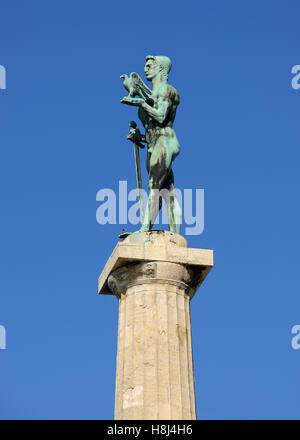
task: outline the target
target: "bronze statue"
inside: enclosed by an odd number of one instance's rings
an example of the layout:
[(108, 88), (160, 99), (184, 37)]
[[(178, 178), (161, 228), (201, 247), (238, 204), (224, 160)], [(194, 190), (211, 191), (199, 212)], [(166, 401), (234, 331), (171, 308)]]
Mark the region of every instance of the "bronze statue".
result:
[(165, 199), (170, 231), (179, 234), (181, 221), (181, 209), (176, 198), (174, 186), (174, 176), (171, 164), (180, 152), (180, 146), (173, 128), (177, 107), (179, 103), (179, 96), (177, 90), (168, 83), (168, 75), (171, 68), (171, 60), (165, 56), (147, 56), (144, 70), (148, 81), (152, 81), (152, 91), (145, 85), (137, 73), (133, 72), (130, 77), (123, 75), (125, 88), (129, 91), (129, 95), (121, 100), (121, 103), (139, 107), (138, 116), (145, 129), (145, 136), (136, 130), (136, 126), (131, 125), (131, 132), (128, 138), (141, 147), (141, 142), (147, 143), (147, 163), (149, 195), (144, 219), (141, 228), (138, 232), (150, 231), (154, 223), (162, 204), (161, 196)]

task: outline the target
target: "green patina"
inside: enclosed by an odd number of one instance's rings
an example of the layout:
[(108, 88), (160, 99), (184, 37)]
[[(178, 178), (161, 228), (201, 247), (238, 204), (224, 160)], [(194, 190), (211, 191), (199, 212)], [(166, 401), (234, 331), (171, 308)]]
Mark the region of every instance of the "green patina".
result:
[(177, 107), (179, 103), (179, 95), (176, 89), (168, 84), (168, 74), (171, 68), (171, 60), (164, 56), (147, 56), (144, 70), (148, 81), (152, 82), (152, 91), (145, 85), (137, 73), (133, 72), (129, 78), (126, 74), (121, 76), (124, 80), (124, 87), (128, 90), (129, 94), (121, 100), (121, 103), (139, 107), (138, 116), (145, 129), (145, 135), (142, 135), (133, 122), (128, 139), (142, 148), (142, 142), (147, 143), (147, 154), (146, 165), (148, 173), (148, 180), (149, 196), (142, 225), (138, 232), (143, 232), (151, 230), (162, 204), (162, 198), (165, 199), (170, 232), (180, 233), (181, 209), (175, 195), (174, 178), (172, 163), (180, 151), (180, 146), (173, 128)]

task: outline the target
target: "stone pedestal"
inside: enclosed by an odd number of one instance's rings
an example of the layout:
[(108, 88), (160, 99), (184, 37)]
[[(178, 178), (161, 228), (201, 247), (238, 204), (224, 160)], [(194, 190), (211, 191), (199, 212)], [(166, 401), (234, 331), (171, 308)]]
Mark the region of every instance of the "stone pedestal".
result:
[(212, 250), (188, 249), (186, 240), (182, 236), (165, 231), (153, 231), (129, 236), (122, 242), (118, 243), (99, 278), (99, 294), (115, 294), (119, 300), (119, 317), (115, 407), (115, 419), (150, 419), (154, 420), (165, 419), (196, 419), (190, 313), (190, 300), (213, 265), (213, 254)]

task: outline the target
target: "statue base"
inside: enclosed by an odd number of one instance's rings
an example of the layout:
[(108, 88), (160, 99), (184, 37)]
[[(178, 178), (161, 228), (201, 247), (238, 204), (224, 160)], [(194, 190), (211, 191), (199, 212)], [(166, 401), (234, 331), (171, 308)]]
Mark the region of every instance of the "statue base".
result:
[(99, 294), (113, 294), (119, 299), (119, 317), (115, 407), (115, 419), (189, 420), (196, 419), (190, 314), (190, 301), (213, 265), (213, 250), (188, 249), (186, 239), (180, 235), (164, 231), (152, 231), (131, 234), (116, 246), (99, 278), (98, 290)]

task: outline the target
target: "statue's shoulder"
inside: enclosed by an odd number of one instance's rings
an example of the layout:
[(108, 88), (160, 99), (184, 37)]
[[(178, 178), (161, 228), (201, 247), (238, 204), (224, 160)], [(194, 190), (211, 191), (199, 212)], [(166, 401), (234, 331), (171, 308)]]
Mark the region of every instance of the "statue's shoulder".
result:
[(168, 84), (167, 87), (167, 92), (171, 100), (177, 105), (179, 104), (180, 100), (178, 92), (174, 87)]

